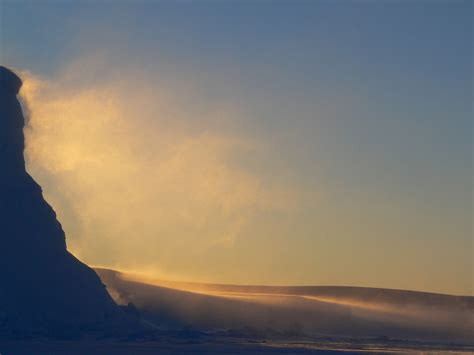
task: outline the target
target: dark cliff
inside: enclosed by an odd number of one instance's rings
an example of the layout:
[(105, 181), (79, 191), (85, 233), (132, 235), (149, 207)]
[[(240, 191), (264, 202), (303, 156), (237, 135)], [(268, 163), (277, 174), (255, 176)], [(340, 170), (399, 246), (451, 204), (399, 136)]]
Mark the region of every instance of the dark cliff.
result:
[(120, 326), (128, 327), (129, 323), (126, 316), (110, 297), (96, 273), (66, 250), (65, 235), (54, 211), (43, 198), (41, 188), (26, 171), (23, 154), (24, 146), (24, 119), (21, 107), (17, 97), (22, 82), (14, 73), (4, 67), (0, 67), (0, 336), (77, 335), (89, 331), (99, 331)]

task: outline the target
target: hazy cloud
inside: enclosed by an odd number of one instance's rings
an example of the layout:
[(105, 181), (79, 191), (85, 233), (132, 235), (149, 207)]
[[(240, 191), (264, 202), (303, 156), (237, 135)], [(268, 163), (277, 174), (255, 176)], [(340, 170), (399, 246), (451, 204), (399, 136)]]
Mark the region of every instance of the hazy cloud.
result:
[(92, 57), (75, 63), (53, 78), (40, 78), (30, 73), (23, 73), (24, 84), (21, 94), (31, 116), (26, 134), (28, 168), (43, 186), (46, 197), (56, 210), (67, 234), (70, 249), (88, 263), (139, 268), (159, 268), (160, 258), (173, 256), (181, 258), (191, 257), (200, 250), (217, 245), (230, 246), (239, 235), (242, 228), (260, 211), (288, 208), (291, 202), (292, 189), (273, 183), (238, 165), (239, 157), (262, 155), (266, 147), (239, 135), (231, 135), (214, 128), (213, 124), (222, 116), (236, 115), (211, 106), (194, 114), (192, 107), (185, 107), (152, 77), (147, 78), (121, 69), (119, 75), (101, 75), (102, 81), (98, 83), (91, 74), (97, 70), (114, 71), (100, 66), (103, 62)]

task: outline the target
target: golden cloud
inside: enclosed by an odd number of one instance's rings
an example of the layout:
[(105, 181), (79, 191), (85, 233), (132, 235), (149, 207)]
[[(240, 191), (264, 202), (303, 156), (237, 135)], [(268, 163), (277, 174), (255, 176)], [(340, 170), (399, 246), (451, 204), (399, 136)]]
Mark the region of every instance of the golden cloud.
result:
[(74, 65), (53, 79), (45, 79), (23, 72), (24, 85), (20, 93), (28, 112), (28, 126), (26, 132), (28, 169), (44, 188), (45, 195), (57, 212), (66, 232), (70, 249), (87, 262), (115, 267), (160, 268), (160, 258), (190, 258), (201, 250), (214, 246), (230, 247), (247, 224), (261, 211), (290, 208), (292, 197), (292, 189), (271, 182), (237, 163), (236, 157), (254, 156), (266, 151), (262, 144), (241, 136), (228, 134), (213, 128), (212, 123), (224, 115), (237, 115), (211, 105), (196, 116), (191, 107), (184, 107), (162, 87), (152, 80), (121, 72), (120, 76), (100, 82), (84, 79), (86, 64)]

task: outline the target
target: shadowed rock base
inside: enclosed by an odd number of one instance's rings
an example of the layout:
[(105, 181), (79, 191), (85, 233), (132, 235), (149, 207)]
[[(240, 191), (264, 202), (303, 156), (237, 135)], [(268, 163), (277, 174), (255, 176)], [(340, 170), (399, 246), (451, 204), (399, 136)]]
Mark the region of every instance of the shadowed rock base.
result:
[(0, 337), (23, 337), (40, 336), (75, 337), (88, 333), (113, 334), (121, 329), (126, 330), (137, 325), (138, 321), (129, 318), (113, 301), (95, 272), (77, 259), (67, 251), (64, 233), (54, 211), (43, 198), (41, 188), (26, 172), (23, 154), (24, 148), (24, 118), (17, 96), (22, 82), (12, 71), (0, 66)]

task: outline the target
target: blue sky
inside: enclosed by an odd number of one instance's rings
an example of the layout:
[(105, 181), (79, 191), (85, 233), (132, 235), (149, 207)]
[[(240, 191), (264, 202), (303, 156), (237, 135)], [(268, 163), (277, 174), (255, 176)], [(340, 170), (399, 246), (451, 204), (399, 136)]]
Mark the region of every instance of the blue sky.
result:
[[(472, 4), (468, 1), (312, 1), (176, 1), (101, 1), (0, 1), (0, 62), (65, 86), (100, 87), (104, 82), (111, 86), (117, 76), (141, 78), (144, 88), (165, 90), (178, 107), (186, 106), (181, 123), (192, 138), (208, 134), (258, 143), (259, 153), (233, 152), (218, 162), (255, 180), (268, 196), (276, 189), (291, 197), (291, 209), (278, 210), (265, 204), (244, 217), (230, 244), (210, 243), (193, 254), (177, 247), (167, 255), (125, 252), (129, 245), (117, 252), (121, 261), (105, 252), (112, 242), (105, 232), (92, 252), (81, 252), (81, 257), (91, 263), (150, 270), (173, 270), (181, 278), (234, 283), (343, 284), (404, 288), (463, 294), (472, 293), (472, 30)], [(79, 250), (80, 239), (95, 243), (82, 235), (96, 232), (70, 208), (59, 206), (72, 247)], [(31, 162), (32, 171), (47, 171), (38, 175), (53, 202), (60, 199), (56, 186), (72, 189), (71, 182), (45, 168), (40, 160)], [(196, 230), (203, 240), (230, 221), (222, 220)], [(194, 228), (163, 227), (163, 231), (181, 239)], [(73, 62), (77, 72), (95, 73), (65, 80)], [(150, 129), (151, 116), (133, 127), (133, 132)], [(161, 236), (157, 238), (157, 248), (172, 242)], [(225, 217), (242, 220), (242, 211)], [(222, 265), (220, 274), (215, 272), (216, 265)], [(153, 210), (149, 202), (143, 208)]]

